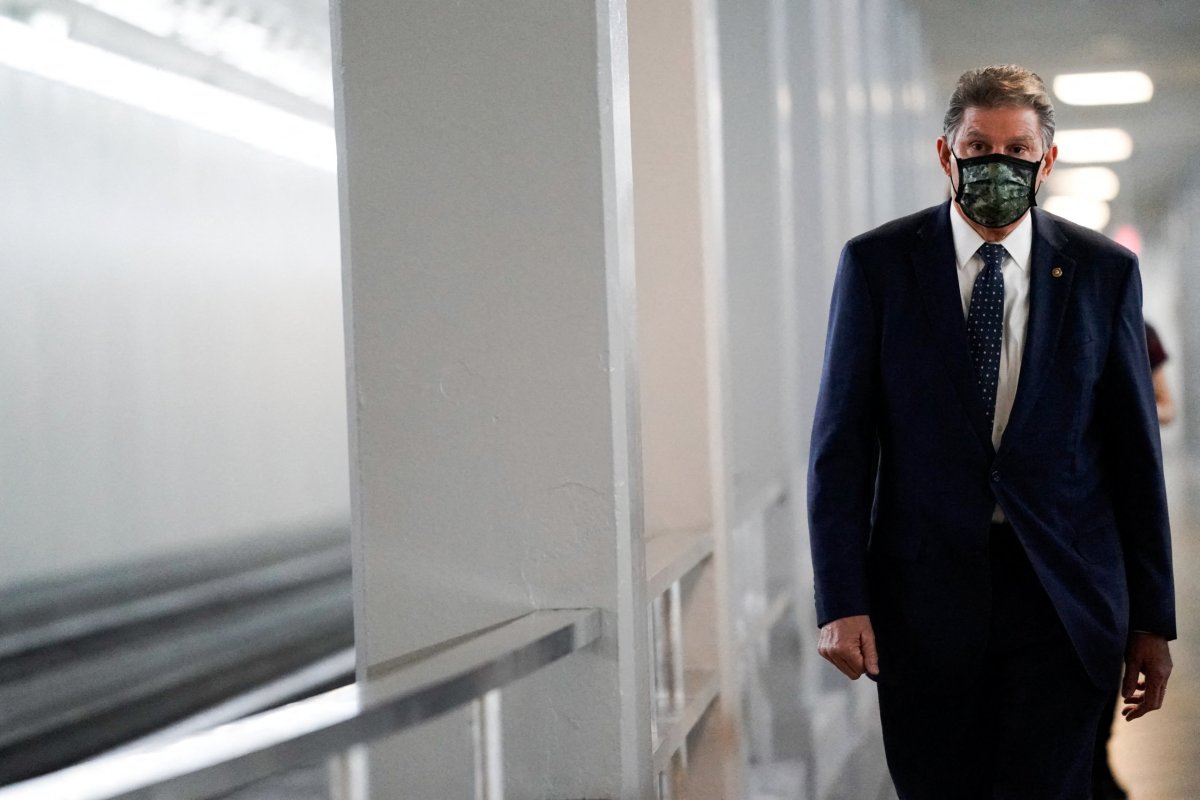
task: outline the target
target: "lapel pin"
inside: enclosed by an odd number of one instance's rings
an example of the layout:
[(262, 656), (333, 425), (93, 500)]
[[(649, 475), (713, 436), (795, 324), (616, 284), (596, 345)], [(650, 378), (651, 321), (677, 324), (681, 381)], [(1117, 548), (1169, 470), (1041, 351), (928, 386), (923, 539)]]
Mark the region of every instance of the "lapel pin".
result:
[(1055, 278), (1061, 278), (1064, 273), (1063, 268), (1055, 266), (1051, 271), (1051, 275)]

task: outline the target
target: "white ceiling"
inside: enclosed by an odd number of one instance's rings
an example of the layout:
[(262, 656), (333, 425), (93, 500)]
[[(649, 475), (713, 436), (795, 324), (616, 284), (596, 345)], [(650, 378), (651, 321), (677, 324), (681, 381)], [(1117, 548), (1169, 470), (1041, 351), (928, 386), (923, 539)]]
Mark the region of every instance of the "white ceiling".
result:
[[(1149, 74), (1155, 83), (1155, 96), (1149, 104), (1128, 106), (1074, 107), (1057, 102), (1058, 128), (1122, 126), (1134, 137), (1134, 156), (1114, 166), (1123, 187), (1113, 206), (1112, 226), (1131, 221), (1151, 234), (1185, 181), (1200, 181), (1200, 0), (907, 0), (920, 17), (933, 68), (935, 103), (944, 103), (960, 73), (972, 67), (995, 63), (1021, 63), (1039, 73), (1048, 84), (1057, 73), (1137, 68)], [(72, 16), (73, 35), (102, 40), (114, 47), (121, 39), (141, 57), (170, 62), (173, 69), (203, 73), (203, 79), (221, 84), (213, 61), (224, 60), (222, 53), (202, 54), (208, 60), (185, 66), (177, 52), (151, 54), (145, 44), (108, 26), (93, 30), (97, 10), (124, 15), (136, 8), (174, 10), (180, 20), (199, 15), (216, 25), (248, 23), (265, 32), (264, 47), (289, 62), (280, 78), (311, 77), (322, 93), (329, 91), (328, 0), (0, 0), (0, 13), (16, 15), (44, 8)], [(295, 92), (287, 79), (253, 86), (231, 73), (224, 81), (237, 90), (319, 120), (328, 120), (329, 94), (312, 101), (309, 92)], [(157, 41), (187, 50), (193, 49), (183, 31), (160, 34)], [(931, 144), (939, 131), (930, 131)]]
[(71, 38), (161, 69), (200, 80), (323, 123), (330, 122), (333, 107), (328, 0), (0, 0), (0, 15), (46, 30), (51, 28)]

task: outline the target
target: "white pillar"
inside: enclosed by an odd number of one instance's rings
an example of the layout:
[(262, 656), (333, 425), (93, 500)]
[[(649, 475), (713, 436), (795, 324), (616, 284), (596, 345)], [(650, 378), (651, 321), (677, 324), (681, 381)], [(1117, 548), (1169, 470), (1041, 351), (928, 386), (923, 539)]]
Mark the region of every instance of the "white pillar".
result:
[[(728, 586), (729, 562), (725, 342), (724, 221), (716, 0), (630, 0), (630, 49), (637, 240), (638, 307), (648, 563), (652, 569), (676, 559), (671, 584), (650, 580), (657, 597), (655, 636), (656, 651), (661, 657), (655, 717), (659, 744), (655, 759), (667, 797), (694, 800), (741, 797), (741, 697), (734, 669)], [(704, 548), (713, 556), (697, 560), (686, 554)]]
[[(647, 798), (651, 790), (637, 383), (634, 365), (634, 291), (628, 76), (624, 0), (472, 0), (455, 2), (335, 1), (333, 22), (339, 105), (339, 145), (351, 429), (358, 678), (367, 681), (413, 653), (538, 608), (601, 607), (607, 624), (601, 643), (504, 692), (502, 726), (508, 796)], [(436, 722), (420, 746), (372, 748), (372, 798), (448, 796), (472, 770), (468, 714)]]

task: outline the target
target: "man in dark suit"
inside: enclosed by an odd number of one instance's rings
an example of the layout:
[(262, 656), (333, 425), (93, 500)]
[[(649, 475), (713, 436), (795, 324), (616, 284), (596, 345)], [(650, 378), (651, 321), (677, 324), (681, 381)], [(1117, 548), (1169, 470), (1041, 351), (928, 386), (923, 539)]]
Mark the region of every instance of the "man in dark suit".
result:
[(903, 800), (1083, 800), (1089, 796), (1092, 743), (1106, 695), (1121, 679), (1127, 720), (1161, 707), (1171, 664), (1167, 643), (1175, 634), (1169, 530), (1153, 389), (1146, 353), (1136, 257), (1104, 237), (1033, 207), (1035, 193), (1056, 162), (1053, 108), (1040, 77), (1020, 67), (1000, 66), (966, 72), (953, 93), (936, 149), (954, 195), (950, 202), (886, 224), (847, 243), (838, 269), (811, 449), (809, 507), (821, 654), (853, 680), (865, 673), (877, 681), (888, 766)]

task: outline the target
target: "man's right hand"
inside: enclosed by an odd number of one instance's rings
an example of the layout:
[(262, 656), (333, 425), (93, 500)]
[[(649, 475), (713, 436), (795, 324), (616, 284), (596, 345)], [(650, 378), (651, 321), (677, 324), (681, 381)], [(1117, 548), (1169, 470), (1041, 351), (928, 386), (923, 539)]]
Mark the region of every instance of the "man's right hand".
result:
[(834, 620), (822, 627), (818, 644), (818, 650), (821, 656), (831, 662), (843, 673), (852, 680), (856, 680), (865, 673), (873, 677), (878, 676), (879, 669), (874, 632), (868, 615), (857, 615)]

